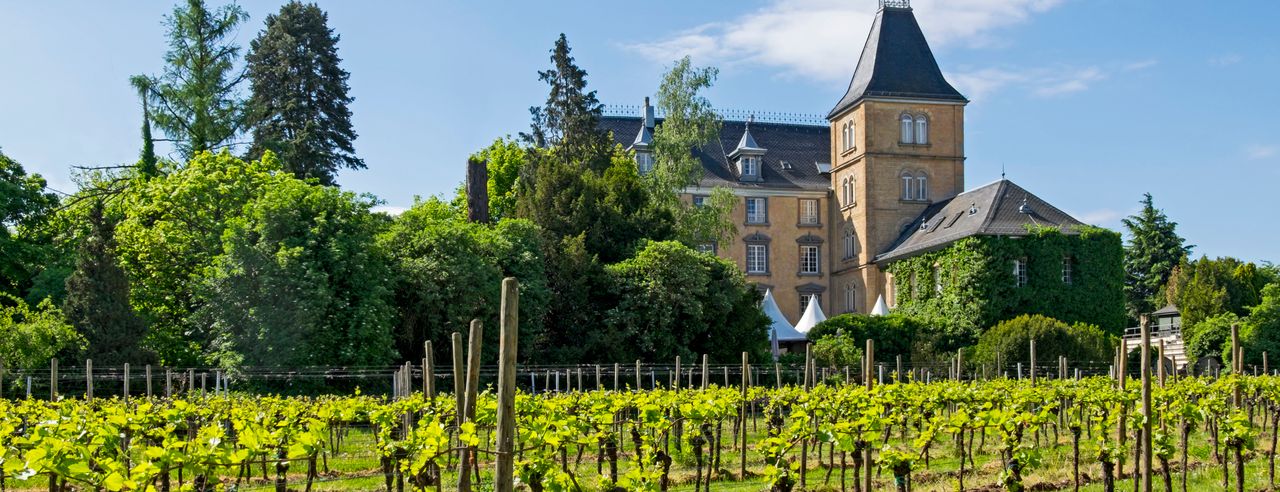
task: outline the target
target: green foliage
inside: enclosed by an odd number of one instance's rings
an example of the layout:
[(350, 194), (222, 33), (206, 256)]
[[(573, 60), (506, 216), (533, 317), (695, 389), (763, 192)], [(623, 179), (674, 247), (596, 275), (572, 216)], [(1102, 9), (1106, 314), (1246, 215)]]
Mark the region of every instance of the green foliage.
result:
[(605, 268), (613, 284), (613, 307), (605, 311), (605, 326), (615, 334), (615, 343), (596, 356), (604, 360), (668, 360), (678, 355), (690, 360), (698, 354), (706, 354), (714, 360), (738, 360), (741, 351), (751, 352), (754, 358), (763, 359), (768, 343), (766, 332), (769, 320), (757, 307), (762, 295), (746, 282), (742, 273), (729, 261), (697, 252), (676, 241), (650, 242), (632, 258)]
[(39, 303), (34, 309), (20, 299), (6, 294), (0, 294), (0, 361), (6, 369), (33, 369), (47, 366), (50, 359), (64, 350), (71, 351), (79, 350), (84, 344), (84, 340), (64, 319), (62, 312), (47, 299)]
[(917, 340), (929, 338), (933, 331), (924, 323), (913, 317), (896, 312), (885, 316), (875, 316), (853, 313), (843, 314), (829, 318), (813, 327), (807, 335), (810, 341), (820, 341), (833, 336), (841, 336), (848, 337), (860, 347), (864, 347), (867, 339), (874, 340), (876, 360), (890, 361), (901, 355), (905, 362), (911, 361), (912, 347)]
[(550, 149), (556, 160), (585, 167), (599, 173), (609, 166), (612, 144), (607, 133), (600, 130), (598, 121), (604, 107), (598, 100), (594, 91), (587, 91), (586, 72), (575, 64), (565, 36), (562, 32), (551, 50), (552, 67), (545, 71), (539, 71), (539, 80), (547, 83), (550, 90), (544, 107), (531, 107), (530, 112), (533, 120), (530, 134), (521, 134), (524, 141), (538, 148)]
[(862, 360), (863, 350), (860, 345), (860, 341), (844, 333), (839, 333), (820, 338), (813, 344), (812, 353), (816, 364), (824, 367), (837, 368), (848, 366), (857, 367)]
[(394, 361), (391, 332), (392, 316), (389, 260), (375, 242), (383, 220), (369, 211), (377, 202), (369, 197), (287, 178), (267, 188), (245, 205), (242, 214), (230, 220), (222, 237), (223, 253), (216, 261), (200, 295), (205, 298), (195, 316), (200, 325), (210, 327), (213, 341), (208, 358), (226, 367), (250, 366), (381, 365)]
[(422, 342), (429, 340), (442, 350), (449, 346), (451, 332), (467, 333), (471, 319), (481, 319), (485, 324), (486, 354), (496, 354), (501, 281), (504, 276), (515, 276), (521, 283), (520, 332), (523, 360), (537, 361), (541, 355), (537, 349), (550, 296), (544, 269), (541, 239), (537, 227), (526, 220), (504, 219), (493, 225), (469, 223), (445, 203), (435, 198), (416, 202), (412, 208), (398, 216), (377, 242), (393, 257), (394, 303), (398, 312), (398, 325), (395, 329), (395, 345), (404, 357), (416, 360), (423, 356)]
[(1178, 307), (1184, 325), (1191, 325), (1223, 313), (1233, 313), (1240, 316), (1248, 315), (1249, 308), (1261, 302), (1263, 289), (1271, 279), (1267, 271), (1255, 264), (1228, 257), (1212, 259), (1203, 256), (1197, 260), (1180, 264), (1169, 281), (1167, 289), (1169, 300)]
[(114, 225), (104, 215), (102, 203), (95, 203), (89, 215), (90, 233), (81, 240), (77, 253), (75, 270), (65, 281), (67, 295), (63, 310), (69, 323), (86, 339), (88, 346), (86, 356), (103, 365), (119, 365), (124, 363), (143, 364), (152, 362), (153, 355), (141, 347), (146, 333), (146, 324), (134, 311), (130, 303), (129, 281), (116, 259)]
[(1124, 252), (1125, 292), (1129, 317), (1136, 319), (1138, 315), (1152, 312), (1163, 306), (1159, 294), (1168, 282), (1175, 268), (1192, 250), (1176, 232), (1177, 223), (1169, 220), (1163, 211), (1155, 208), (1151, 193), (1145, 193), (1142, 202), (1142, 209), (1135, 215), (1125, 218), (1122, 222), (1128, 230), (1130, 238)]
[(249, 17), (243, 9), (233, 3), (211, 11), (202, 0), (187, 0), (185, 7), (179, 6), (165, 19), (169, 48), (165, 56), (165, 69), (161, 76), (135, 76), (130, 80), (134, 87), (146, 95), (151, 119), (175, 144), (184, 157), (191, 158), (201, 152), (226, 149), (242, 126), (244, 102), (238, 98), (235, 87), (240, 79), (235, 67), (240, 49), (234, 42), (237, 26)]
[(246, 61), (252, 92), (249, 102), (253, 139), (250, 157), (259, 157), (267, 150), (275, 151), (285, 168), (301, 179), (314, 179), (323, 184), (333, 184), (339, 169), (364, 169), (364, 161), (354, 155), (353, 141), (357, 136), (352, 126), (348, 83), (349, 73), (341, 68), (336, 46), (339, 38), (327, 24), (327, 14), (314, 4), (304, 4), (294, 0), (282, 6), (278, 14), (267, 16), (265, 29), (251, 42)]
[(0, 294), (18, 295), (29, 286), (33, 278), (41, 270), (36, 266), (44, 264), (48, 243), (36, 232), (49, 217), (58, 203), (57, 195), (45, 190), (46, 181), (38, 174), (27, 174), (22, 165), (0, 152)]
[[(1065, 234), (1053, 228), (1032, 229), (1029, 235), (1020, 237), (980, 236), (962, 239), (941, 250), (894, 262), (888, 269), (893, 274), (898, 312), (916, 317), (939, 329), (938, 347), (946, 351), (969, 345), (986, 327), (1021, 314), (1039, 314), (1070, 322), (1080, 322), (1098, 325), (1109, 333), (1119, 334), (1126, 323), (1123, 298), (1123, 252), (1119, 233), (1086, 225), (1078, 229), (1078, 234)], [(1014, 259), (1027, 259), (1028, 284), (1018, 287), (1011, 266)], [(1064, 284), (1062, 271), (1064, 259), (1070, 257), (1072, 264), (1071, 285)]]
[(205, 301), (198, 293), (223, 251), (223, 235), (233, 218), (238, 217), (246, 205), (270, 188), (282, 185), (293, 178), (280, 172), (279, 164), (271, 153), (256, 161), (243, 161), (225, 152), (218, 154), (203, 152), (183, 167), (167, 169), (164, 175), (134, 184), (121, 196), (118, 213), (121, 219), (116, 228), (117, 254), (132, 283), (132, 305), (152, 323), (146, 345), (159, 356), (162, 363), (172, 365), (193, 365), (198, 363), (208, 340), (207, 327), (189, 318)]
[(1247, 364), (1260, 366), (1262, 362), (1262, 353), (1267, 353), (1269, 358), (1274, 360), (1275, 354), (1280, 354), (1280, 283), (1273, 283), (1268, 285), (1262, 290), (1260, 303), (1252, 307), (1240, 333), (1241, 343), (1245, 351), (1243, 360)]
[[(490, 220), (496, 222), (501, 219), (515, 217), (517, 182), (528, 161), (528, 151), (515, 140), (508, 138), (501, 138), (496, 140), (487, 147), (473, 154), (471, 158), (485, 162), (488, 175), (487, 190), (489, 202), (489, 212)], [(460, 209), (465, 207), (466, 191), (464, 186), (459, 186), (454, 203)]]
[(1118, 343), (1118, 339), (1095, 326), (1082, 323), (1068, 324), (1058, 320), (1039, 315), (1023, 315), (1000, 323), (985, 332), (974, 349), (971, 360), (975, 363), (993, 363), (998, 359), (1004, 363), (1010, 363), (1030, 360), (1030, 341), (1035, 339), (1037, 359), (1048, 366), (1060, 356), (1065, 356), (1070, 361), (1104, 361), (1109, 359)]
[(1240, 317), (1233, 313), (1224, 313), (1201, 320), (1193, 324), (1182, 323), (1182, 337), (1185, 342), (1184, 349), (1189, 361), (1194, 361), (1202, 357), (1217, 356), (1224, 351), (1224, 346), (1229, 346), (1230, 334), (1232, 325), (1240, 322)]

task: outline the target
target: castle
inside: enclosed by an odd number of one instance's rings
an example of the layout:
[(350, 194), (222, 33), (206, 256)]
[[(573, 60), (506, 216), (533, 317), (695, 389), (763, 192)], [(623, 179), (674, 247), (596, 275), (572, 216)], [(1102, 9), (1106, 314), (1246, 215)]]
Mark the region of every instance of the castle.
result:
[[(725, 120), (719, 140), (694, 150), (704, 166), (704, 176), (685, 193), (695, 205), (715, 187), (727, 187), (742, 199), (732, 216), (739, 233), (733, 244), (704, 244), (700, 248), (736, 262), (752, 282), (771, 291), (785, 316), (794, 324), (813, 299), (828, 313), (868, 313), (881, 296), (892, 307), (916, 296), (918, 278), (910, 277), (910, 293), (901, 292), (890, 271), (893, 263), (941, 250), (964, 238), (979, 236), (1019, 238), (1034, 228), (1055, 228), (1066, 235), (1076, 234), (1082, 223), (1006, 179), (965, 191), (964, 109), (969, 101), (946, 81), (906, 0), (882, 0), (847, 91), (826, 116), (826, 125)], [(657, 120), (647, 99), (641, 117), (606, 116), (601, 121), (620, 144), (634, 151), (642, 174), (655, 164), (650, 147)], [(1026, 285), (1030, 261), (1040, 268), (1062, 269), (1061, 281), (1071, 286), (1072, 257), (1069, 252), (1058, 259), (1015, 258), (999, 262), (1013, 289)], [(941, 293), (943, 279), (935, 266), (934, 279)]]

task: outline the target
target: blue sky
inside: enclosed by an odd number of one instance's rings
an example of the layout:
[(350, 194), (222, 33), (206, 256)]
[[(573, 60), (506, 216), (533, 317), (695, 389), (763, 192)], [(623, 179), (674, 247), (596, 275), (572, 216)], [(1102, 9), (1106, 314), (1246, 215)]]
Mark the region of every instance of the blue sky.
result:
[[(1280, 93), (1275, 82), (1280, 76), (1280, 1), (1124, 0), (914, 0), (913, 5), (945, 74), (972, 102), (967, 109), (967, 182), (970, 188), (999, 178), (1000, 172), (1086, 222), (1119, 229), (1120, 218), (1135, 211), (1142, 192), (1152, 192), (1199, 254), (1235, 256), (1250, 260), (1280, 260), (1280, 230), (1270, 219), (1280, 187)], [(547, 89), (535, 79), (557, 34), (565, 32), (592, 87), (606, 104), (634, 105), (654, 91), (664, 67), (686, 53), (698, 64), (720, 66), (722, 74), (708, 97), (723, 109), (824, 114), (845, 91), (876, 6), (875, 0), (760, 0), (728, 2), (651, 1), (647, 2), (320, 2), (341, 38), (340, 53), (351, 76), (356, 148), (370, 169), (341, 175), (343, 187), (380, 196), (390, 209), (407, 207), (415, 197), (451, 192), (463, 177), (465, 157), (495, 138), (527, 129), (528, 107), (543, 102)], [(69, 166), (132, 163), (139, 149), (139, 105), (127, 82), (129, 75), (160, 72), (165, 42), (161, 20), (172, 2), (0, 2), (0, 149), (63, 191), (73, 191)], [(252, 17), (238, 35), (245, 46), (281, 1), (240, 1)]]

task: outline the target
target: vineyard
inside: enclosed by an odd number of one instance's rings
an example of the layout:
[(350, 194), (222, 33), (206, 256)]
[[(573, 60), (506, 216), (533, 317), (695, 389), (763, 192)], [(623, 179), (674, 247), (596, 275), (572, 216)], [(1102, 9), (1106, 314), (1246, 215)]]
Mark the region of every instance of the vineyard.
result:
[[(516, 395), (514, 471), (517, 488), (534, 491), (788, 490), (1127, 490), (1142, 460), (1141, 382), (1130, 379), (1122, 390), (1112, 377), (920, 381), (889, 374), (886, 383), (870, 387), (835, 376), (815, 384), (658, 389), (593, 389)], [(396, 398), (365, 396), (289, 398), (218, 393), (184, 398), (116, 398), (0, 401), (0, 449), (5, 490), (492, 490), (499, 400), (490, 392), (480, 392), (474, 400), (474, 418), (456, 395), (413, 391)], [(1273, 485), (1277, 425), (1280, 421), (1280, 377), (1227, 375), (1219, 378), (1173, 378), (1152, 388), (1150, 424), (1155, 488), (1163, 490), (1263, 490)]]

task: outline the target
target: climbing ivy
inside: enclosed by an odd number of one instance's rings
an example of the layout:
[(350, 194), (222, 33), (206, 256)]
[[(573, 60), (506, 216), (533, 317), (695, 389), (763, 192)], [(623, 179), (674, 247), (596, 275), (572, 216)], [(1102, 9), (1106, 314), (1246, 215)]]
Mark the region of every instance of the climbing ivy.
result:
[[(1022, 314), (1040, 314), (1070, 323), (1082, 322), (1096, 325), (1111, 334), (1120, 335), (1126, 322), (1123, 288), (1123, 252), (1120, 234), (1093, 226), (1080, 226), (1070, 235), (1052, 227), (1029, 227), (1025, 236), (973, 236), (955, 242), (943, 249), (895, 262), (887, 266), (895, 281), (896, 312), (921, 318), (939, 328), (949, 340), (942, 345), (964, 346), (972, 343), (984, 328)], [(1027, 284), (1019, 288), (1012, 263), (1020, 258), (1026, 260)], [(1066, 257), (1071, 259), (1071, 284), (1064, 283), (1063, 268)]]

